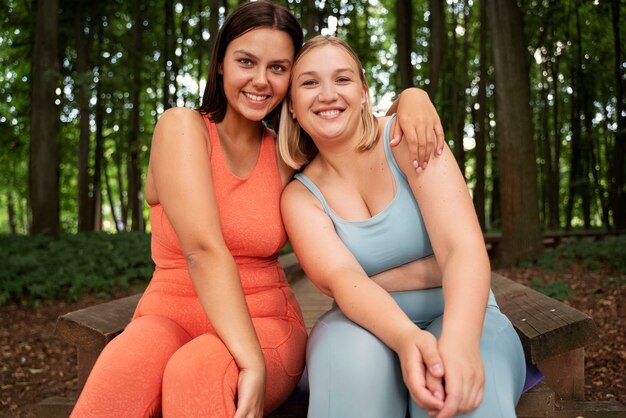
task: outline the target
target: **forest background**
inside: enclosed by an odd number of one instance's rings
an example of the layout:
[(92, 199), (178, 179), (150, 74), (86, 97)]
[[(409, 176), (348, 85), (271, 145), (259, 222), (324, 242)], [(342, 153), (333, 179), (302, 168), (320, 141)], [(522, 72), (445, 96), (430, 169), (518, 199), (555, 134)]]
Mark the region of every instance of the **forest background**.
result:
[[(319, 33), (336, 35), (350, 42), (364, 63), (374, 101), (381, 111), (404, 88), (417, 85), (428, 92), (441, 117), (447, 140), (466, 178), (484, 233), (499, 235), (497, 262), (503, 274), (567, 302), (593, 316), (602, 338), (588, 353), (586, 391), (593, 399), (625, 401), (626, 349), (623, 320), (626, 283), (626, 237), (595, 243), (573, 242), (554, 250), (543, 250), (542, 233), (584, 230), (626, 231), (626, 59), (623, 52), (625, 0), (275, 0), (287, 6), (301, 22), (307, 38)], [(76, 394), (72, 349), (53, 338), (51, 325), (58, 314), (94, 303), (94, 298), (123, 296), (142, 290), (151, 274), (148, 210), (142, 196), (153, 128), (161, 113), (173, 106), (198, 107), (204, 88), (213, 40), (220, 25), (238, 0), (0, 0), (0, 259), (4, 263), (0, 273), (1, 407), (12, 416), (26, 415), (43, 395)]]
[[(318, 33), (339, 35), (358, 51), (368, 74), (375, 102), (386, 103), (398, 91), (413, 84), (428, 91), (441, 116), (447, 139), (463, 171), (484, 231), (502, 231), (502, 256), (507, 264), (536, 257), (541, 250), (540, 231), (576, 228), (624, 229), (626, 225), (625, 145), (626, 114), (624, 94), (626, 65), (622, 52), (624, 0), (484, 0), (413, 0), (409, 1), (283, 0), (301, 22), (307, 37)], [(212, 43), (221, 22), (237, 2), (221, 0), (186, 0), (100, 1), (70, 0), (25, 1), (3, 0), (0, 33), (0, 205), (0, 232), (8, 234), (57, 234), (84, 231), (145, 231), (148, 208), (142, 196), (153, 126), (163, 111), (172, 106), (198, 106), (204, 86)]]

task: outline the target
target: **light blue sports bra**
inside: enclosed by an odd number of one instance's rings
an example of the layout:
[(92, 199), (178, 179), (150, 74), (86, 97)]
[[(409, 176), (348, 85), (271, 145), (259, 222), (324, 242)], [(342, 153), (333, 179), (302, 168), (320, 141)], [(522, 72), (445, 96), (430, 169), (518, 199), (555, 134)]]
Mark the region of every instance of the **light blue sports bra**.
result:
[(390, 128), (395, 115), (387, 123), (384, 130), (384, 148), (386, 157), (396, 185), (396, 194), (392, 200), (381, 212), (366, 220), (360, 221), (351, 221), (343, 219), (336, 215), (328, 205), (318, 187), (307, 177), (303, 173), (296, 174), (295, 178), (304, 184), (320, 201), (326, 213), (331, 219), (340, 238), (355, 257), (369, 276), (434, 254), (431, 245), (419, 207), (415, 199), (406, 177), (397, 164), (390, 146)]

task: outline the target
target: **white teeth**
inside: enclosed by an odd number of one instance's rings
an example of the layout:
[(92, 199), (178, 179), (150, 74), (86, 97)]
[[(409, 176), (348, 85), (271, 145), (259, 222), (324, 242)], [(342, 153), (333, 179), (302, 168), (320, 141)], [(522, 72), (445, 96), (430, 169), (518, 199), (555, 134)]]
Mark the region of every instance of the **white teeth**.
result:
[(323, 111), (319, 112), (319, 115), (322, 117), (332, 117), (336, 116), (341, 112), (338, 110), (330, 110), (328, 111)]
[(257, 101), (261, 101), (265, 100), (271, 96), (265, 95), (261, 96), (259, 95), (255, 95), (248, 93), (244, 92), (244, 95), (250, 99), (250, 100)]

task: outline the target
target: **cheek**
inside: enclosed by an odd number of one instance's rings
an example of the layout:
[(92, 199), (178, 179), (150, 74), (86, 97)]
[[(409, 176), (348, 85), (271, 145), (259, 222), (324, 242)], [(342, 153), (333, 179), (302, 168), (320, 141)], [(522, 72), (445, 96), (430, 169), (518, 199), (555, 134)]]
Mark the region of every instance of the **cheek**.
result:
[(280, 77), (276, 77), (272, 83), (274, 96), (277, 100), (282, 101), (286, 94), (289, 86), (289, 78), (282, 76)]

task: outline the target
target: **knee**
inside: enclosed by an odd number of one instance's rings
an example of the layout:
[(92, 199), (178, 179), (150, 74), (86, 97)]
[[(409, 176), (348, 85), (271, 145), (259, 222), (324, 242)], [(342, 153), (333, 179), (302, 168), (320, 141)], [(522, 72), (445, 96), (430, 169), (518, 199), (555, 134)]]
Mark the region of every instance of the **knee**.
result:
[(221, 389), (224, 385), (224, 380), (230, 372), (234, 371), (236, 376), (237, 367), (231, 354), (221, 342), (217, 344), (202, 336), (191, 341), (176, 351), (170, 358), (165, 368), (163, 379), (163, 390), (173, 390), (180, 393), (190, 388), (196, 388), (200, 387), (207, 388), (213, 387)]
[(174, 353), (166, 365), (163, 377), (162, 388), (162, 404), (164, 416), (232, 416), (235, 411), (234, 400), (237, 387), (238, 368), (234, 360), (226, 348), (217, 337), (204, 335), (193, 340)]
[[(395, 353), (371, 333), (345, 318), (335, 318), (329, 321), (326, 316), (312, 331), (307, 350), (307, 369), (309, 374), (310, 396), (310, 411), (320, 412), (310, 416), (324, 416), (324, 411), (332, 411), (331, 416), (402, 416), (406, 408), (407, 391), (403, 383), (400, 365)], [(348, 387), (353, 395), (350, 399), (336, 396)]]

